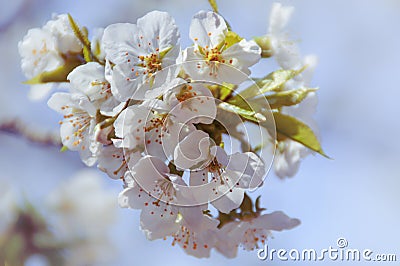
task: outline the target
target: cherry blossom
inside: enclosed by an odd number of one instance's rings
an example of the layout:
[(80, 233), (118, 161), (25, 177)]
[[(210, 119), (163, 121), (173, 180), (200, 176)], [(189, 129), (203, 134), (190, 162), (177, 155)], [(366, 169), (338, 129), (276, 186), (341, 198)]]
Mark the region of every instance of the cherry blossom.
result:
[(103, 147), (98, 157), (98, 168), (102, 171), (108, 174), (111, 178), (124, 180), (124, 177), (127, 171), (137, 163), (141, 157), (140, 152), (132, 150), (127, 149), (117, 148), (113, 145), (109, 145), (104, 147)]
[(126, 173), (125, 179), (127, 186), (120, 194), (119, 201), (121, 207), (127, 207), (135, 209), (141, 209), (141, 227), (145, 232), (147, 237), (151, 240), (161, 238), (175, 234), (184, 226), (190, 230), (201, 231), (201, 228), (206, 225), (202, 221), (203, 213), (201, 207), (187, 207), (174, 205), (185, 200), (181, 199), (188, 196), (187, 192), (184, 196), (176, 185), (187, 186), (180, 176), (171, 174), (168, 167), (161, 160), (156, 157), (150, 156), (145, 156), (133, 167), (131, 171)]
[(62, 143), (69, 149), (73, 151), (79, 151), (79, 152), (84, 163), (90, 166), (96, 162), (97, 158), (97, 154), (101, 146), (101, 144), (96, 141), (94, 135), (96, 120), (97, 109), (89, 100), (86, 95), (65, 93), (60, 92), (53, 95), (48, 102), (49, 107), (62, 114), (64, 118), (61, 122), (60, 132)]
[[(254, 41), (247, 41), (243, 39), (236, 43), (232, 44), (228, 43), (226, 39), (228, 31), (227, 25), (222, 17), (214, 12), (201, 11), (193, 17), (190, 28), (190, 36), (194, 43), (194, 46), (187, 48), (184, 52), (183, 61), (192, 62), (191, 64), (184, 64), (185, 71), (194, 79), (201, 80), (210, 80), (218, 83), (227, 82), (237, 84), (243, 82), (250, 73), (249, 67), (260, 61), (261, 49)], [(237, 75), (237, 70), (243, 71), (244, 75)]]
[[(140, 210), (140, 228), (149, 240), (172, 238), (172, 245), (180, 246), (187, 254), (200, 258), (209, 257), (212, 248), (229, 258), (236, 257), (239, 245), (246, 250), (253, 250), (266, 241), (273, 232), (292, 228), (300, 224), (299, 220), (290, 218), (281, 211), (264, 214), (258, 197), (255, 201), (247, 194), (262, 186), (276, 149), (274, 169), (279, 177), (293, 176), (298, 170), (301, 161), (309, 152), (310, 143), (301, 144), (295, 140), (304, 136), (291, 136), (292, 132), (283, 133), (285, 139), (272, 137), (279, 125), (292, 123), (297, 126), (297, 120), (274, 115), (266, 102), (275, 103), (273, 111), (302, 121), (317, 133), (317, 127), (312, 117), (315, 111), (316, 95), (313, 89), (300, 103), (286, 98), (292, 94), (281, 91), (309, 88), (316, 59), (312, 56), (302, 57), (295, 43), (291, 42), (285, 30), (293, 9), (275, 3), (272, 9), (268, 36), (256, 37), (257, 42), (240, 37), (218, 12), (200, 11), (191, 20), (189, 35), (194, 44), (181, 51), (180, 35), (174, 19), (167, 12), (153, 11), (138, 19), (136, 24), (118, 23), (89, 33), (83, 28), (79, 31), (69, 15), (56, 15), (43, 27), (30, 30), (19, 44), (23, 72), (35, 88), (33, 96), (37, 98), (45, 96), (55, 84), (47, 80), (66, 84), (64, 92), (53, 93), (47, 105), (64, 116), (60, 124), (60, 137), (65, 149), (79, 152), (82, 160), (87, 166), (95, 165), (112, 179), (120, 181), (123, 188), (118, 197), (119, 207)], [(65, 184), (53, 193), (49, 199), (50, 205), (58, 214), (57, 224), (67, 242), (82, 234), (88, 234), (90, 239), (99, 243), (106, 241), (103, 232), (112, 219), (110, 195), (106, 195), (90, 172), (85, 177)], [(250, 77), (250, 68), (261, 60), (261, 51), (264, 60), (272, 56), (283, 70), (298, 70), (298, 75), (290, 79), (286, 76), (290, 71), (275, 71), (263, 78)], [(98, 253), (104, 246), (83, 244), (71, 251), (78, 258), (85, 253)], [(264, 138), (260, 146), (254, 134), (243, 131), (257, 127), (271, 134), (271, 138)], [(250, 107), (253, 100), (260, 106), (254, 110)], [(71, 217), (78, 219), (75, 227)], [(271, 148), (267, 157), (262, 154)], [(251, 84), (247, 84), (250, 79), (255, 81)]]
[(73, 31), (67, 14), (62, 14), (58, 15), (53, 15), (53, 19), (47, 22), (43, 29), (47, 31), (52, 35), (55, 40), (57, 47), (58, 51), (62, 54), (73, 53), (79, 53), (82, 49), (82, 45), (77, 37)]
[(172, 87), (166, 91), (163, 98), (170, 109), (169, 116), (172, 116), (175, 121), (179, 121), (186, 124), (189, 123), (195, 124), (199, 123), (206, 124), (211, 124), (215, 119), (217, 112), (217, 108), (214, 97), (208, 88), (207, 89), (203, 83), (187, 83), (186, 84), (180, 85), (176, 87)]
[(190, 255), (200, 258), (209, 257), (211, 249), (214, 248), (218, 240), (215, 234), (219, 222), (206, 215), (204, 215), (197, 220), (201, 223), (202, 227), (200, 230), (198, 229), (195, 231), (191, 230), (187, 227), (182, 225), (177, 233), (173, 234), (173, 239), (172, 246), (177, 244), (182, 247), (185, 252)]
[[(22, 58), (21, 63), (22, 70), (25, 76), (29, 79), (33, 78), (43, 72), (54, 70), (64, 64), (64, 60), (59, 53), (56, 42), (50, 32), (39, 28), (29, 29), (27, 34), (18, 45), (19, 52)], [(53, 88), (55, 84), (49, 83), (41, 84), (32, 85), (29, 95), (30, 99), (35, 100), (39, 100), (47, 96)]]
[(197, 186), (195, 196), (199, 204), (211, 201), (211, 204), (221, 212), (228, 213), (234, 209), (239, 207), (243, 200), (245, 189), (253, 189), (261, 185), (266, 170), (262, 161), (255, 154), (249, 153), (236, 153), (228, 156), (224, 150), (216, 146), (211, 148), (209, 153), (211, 156), (215, 155), (207, 166), (203, 169), (191, 172), (190, 177), (190, 186)]
[[(70, 25), (67, 14), (62, 14), (60, 15), (54, 15), (52, 20), (48, 21), (42, 28), (34, 28), (29, 30), (27, 34), (18, 45), (19, 52), (22, 58), (21, 63), (22, 70), (27, 78), (31, 79), (44, 72), (56, 70), (59, 67), (63, 66), (67, 57), (72, 53), (80, 53), (82, 49), (82, 45), (75, 35)], [(48, 83), (36, 84), (31, 85), (31, 90), (29, 94), (30, 99), (35, 100), (39, 100), (45, 98), (50, 92), (54, 88), (55, 84), (51, 82)]]
[(180, 38), (178, 30), (173, 18), (168, 13), (157, 11), (153, 11), (143, 17), (138, 19), (137, 24), (119, 23), (108, 26), (105, 30), (103, 38), (103, 43), (106, 54), (106, 59), (110, 61), (115, 65), (112, 72), (112, 86), (113, 94), (121, 101), (125, 101), (131, 98), (137, 98), (142, 99), (141, 95), (135, 96), (135, 92), (146, 79), (150, 78), (157, 72), (168, 66), (175, 64), (177, 58), (180, 50), (178, 43)]
[(121, 104), (113, 95), (111, 91), (111, 84), (106, 80), (105, 73), (105, 67), (97, 63), (93, 62), (89, 62), (89, 63), (76, 67), (67, 77), (70, 82), (71, 88), (71, 93), (81, 93), (85, 95), (89, 98), (90, 102), (94, 104), (100, 111), (104, 115), (112, 116), (119, 112), (123, 108), (124, 103)]
[(278, 211), (268, 214), (258, 215), (255, 217), (249, 217), (244, 220), (231, 222), (225, 225), (217, 232), (218, 240), (216, 245), (216, 249), (227, 257), (232, 258), (236, 256), (238, 246), (242, 246), (246, 250), (253, 250), (260, 247), (259, 244), (264, 244), (268, 237), (273, 233), (270, 231), (279, 231), (292, 229), (300, 224), (300, 220), (291, 218), (282, 212)]

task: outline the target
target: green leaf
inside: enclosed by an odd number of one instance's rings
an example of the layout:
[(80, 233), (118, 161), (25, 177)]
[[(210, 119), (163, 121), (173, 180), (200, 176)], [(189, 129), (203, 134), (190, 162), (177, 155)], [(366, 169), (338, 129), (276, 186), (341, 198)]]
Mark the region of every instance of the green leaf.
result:
[(220, 123), (222, 123), (225, 130), (224, 134), (229, 132), (229, 135), (233, 138), (237, 139), (240, 143), (241, 150), (244, 152), (249, 152), (251, 151), (251, 147), (247, 140), (247, 139), (244, 133), (238, 129), (238, 125), (243, 121), (241, 119), (237, 119), (236, 114), (228, 111), (226, 111), (220, 108), (217, 113), (217, 120), (222, 122)]
[[(316, 136), (312, 130), (307, 125), (293, 117), (277, 112), (272, 113), (274, 116), (278, 138), (288, 138), (302, 144), (306, 147), (320, 154), (325, 157), (329, 158), (323, 151), (321, 146)], [(271, 125), (265, 125), (269, 127)], [(263, 123), (260, 124), (263, 125)]]
[(54, 70), (41, 73), (33, 78), (27, 81), (23, 82), (24, 84), (33, 85), (54, 82), (68, 82), (67, 77), (70, 72), (75, 68), (83, 63), (79, 57), (75, 56), (73, 57), (68, 57), (66, 60), (65, 64), (59, 67)]
[(208, 1), (214, 12), (218, 13), (218, 7), (216, 1), (217, 0), (208, 0)]
[(225, 45), (224, 49), (226, 49), (239, 42), (244, 38), (241, 37), (236, 33), (232, 31), (228, 31), (226, 35), (225, 36)]
[(91, 44), (88, 38), (88, 29), (86, 27), (82, 27), (81, 32), (85, 39), (85, 43), (83, 47), (83, 52), (84, 58), (86, 62), (91, 62), (93, 61), (92, 58)]
[(224, 82), (223, 81), (222, 85), (212, 85), (208, 87), (209, 89), (212, 93), (214, 97), (214, 98), (219, 99), (222, 101), (224, 101), (231, 96), (233, 92), (236, 88), (236, 85)]
[(241, 95), (241, 93), (239, 93), (232, 97), (227, 101), (230, 104), (234, 105), (243, 109), (250, 110), (259, 110), (259, 108), (253, 108), (256, 107), (260, 107), (256, 105), (260, 103), (253, 103), (255, 104), (251, 107), (250, 108), (250, 104), (249, 100), (244, 99)]
[(269, 74), (263, 78), (255, 80), (255, 84), (244, 90), (237, 95), (237, 97), (241, 97), (245, 99), (249, 99), (254, 97), (265, 93), (271, 91), (278, 91), (282, 90), (285, 83), (293, 78), (304, 70), (304, 68), (298, 70), (278, 70)]
[[(25, 251), (27, 247), (22, 234), (20, 232), (9, 235), (3, 248), (2, 246), (2, 253), (4, 253), (4, 258), (7, 263), (3, 265), (23, 265), (24, 261), (23, 256)], [(6, 264), (9, 263), (11, 264)]]
[(298, 104), (303, 101), (310, 92), (314, 92), (318, 89), (306, 88), (301, 88), (299, 89), (291, 90), (287, 91), (283, 91), (279, 92), (259, 98), (249, 100), (251, 106), (253, 103), (261, 105), (266, 103), (264, 102), (267, 100), (269, 104), (271, 109), (276, 109), (280, 108), (284, 106), (290, 106)]
[(232, 94), (236, 87), (234, 84), (230, 84), (230, 83), (223, 82), (222, 86), (220, 86), (219, 97), (220, 100), (224, 101)]
[(259, 119), (257, 117), (257, 113), (253, 111), (244, 109), (235, 105), (230, 104), (226, 102), (225, 102), (218, 104), (218, 107), (225, 111), (226, 111), (237, 114), (238, 115), (244, 118), (253, 122), (258, 123), (259, 121)]
[(261, 81), (262, 86), (261, 87), (261, 94), (263, 94), (270, 91), (281, 90), (283, 89), (283, 87), (286, 83), (286, 82), (290, 80), (303, 71), (303, 69), (299, 70), (283, 70), (283, 69), (271, 73), (265, 80)]

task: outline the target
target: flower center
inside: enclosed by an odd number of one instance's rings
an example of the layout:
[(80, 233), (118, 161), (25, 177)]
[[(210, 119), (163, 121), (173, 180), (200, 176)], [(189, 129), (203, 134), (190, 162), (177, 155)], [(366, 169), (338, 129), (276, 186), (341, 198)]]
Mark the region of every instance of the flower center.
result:
[(165, 121), (166, 117), (167, 119), (167, 115), (163, 114), (159, 114), (159, 115), (154, 117), (149, 120), (144, 128), (145, 133), (146, 132), (149, 132), (154, 129), (159, 129), (160, 127), (163, 131), (165, 128), (164, 129), (165, 125), (164, 126)]
[(171, 181), (166, 177), (165, 179), (157, 181), (153, 189), (154, 190), (149, 193), (152, 195), (156, 198), (152, 203), (154, 205), (158, 207), (160, 206), (160, 201), (163, 200), (167, 202), (168, 203), (173, 201), (174, 199), (175, 193), (176, 195), (175, 190), (171, 183)]
[(216, 47), (209, 50), (207, 50), (205, 56), (206, 57), (208, 61), (218, 62), (222, 62), (223, 60), (220, 50)]
[(268, 230), (262, 229), (256, 229), (252, 228), (254, 229), (248, 229), (244, 234), (242, 241), (243, 248), (246, 250), (254, 250), (255, 248), (259, 248), (258, 244), (260, 241), (263, 245), (264, 244), (269, 234)]
[[(86, 112), (66, 105), (65, 105), (61, 107), (61, 110), (70, 110), (70, 113), (64, 115), (64, 121), (60, 122), (60, 124), (67, 123), (71, 124), (71, 125), (74, 129), (72, 134), (71, 135), (67, 135), (63, 141), (69, 141), (70, 139), (74, 139), (72, 146), (76, 147), (82, 144), (84, 140), (86, 132), (89, 126), (92, 119)], [(86, 148), (83, 144), (81, 147), (82, 151)]]
[(104, 96), (107, 100), (111, 93), (111, 85), (106, 81), (100, 81), (96, 80), (91, 82), (91, 86), (101, 86), (100, 95)]
[(162, 60), (158, 53), (151, 53), (151, 54), (144, 56), (139, 56), (138, 58), (143, 62), (142, 65), (147, 69), (145, 73), (142, 73), (151, 76), (156, 72), (162, 69)]
[(185, 249), (190, 249), (194, 251), (199, 249), (203, 249), (205, 250), (209, 248), (208, 244), (202, 241), (198, 241), (197, 237), (195, 232), (190, 231), (187, 227), (183, 226), (181, 226), (181, 228), (179, 232), (175, 234), (172, 235), (174, 239), (173, 238), (172, 246), (173, 246), (177, 243), (181, 244), (184, 250)]
[(180, 92), (175, 95), (179, 102), (183, 102), (187, 100), (196, 96), (197, 96), (197, 93), (193, 91), (193, 87), (189, 85), (185, 85), (181, 88)]

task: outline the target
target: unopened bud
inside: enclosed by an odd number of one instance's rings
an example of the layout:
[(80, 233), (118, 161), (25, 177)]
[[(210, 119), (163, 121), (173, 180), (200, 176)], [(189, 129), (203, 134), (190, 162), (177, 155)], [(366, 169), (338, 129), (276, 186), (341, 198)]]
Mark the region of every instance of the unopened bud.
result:
[(270, 38), (267, 36), (261, 36), (259, 37), (255, 37), (254, 40), (260, 47), (262, 49), (262, 53), (261, 54), (262, 58), (268, 58), (272, 56), (273, 54)]

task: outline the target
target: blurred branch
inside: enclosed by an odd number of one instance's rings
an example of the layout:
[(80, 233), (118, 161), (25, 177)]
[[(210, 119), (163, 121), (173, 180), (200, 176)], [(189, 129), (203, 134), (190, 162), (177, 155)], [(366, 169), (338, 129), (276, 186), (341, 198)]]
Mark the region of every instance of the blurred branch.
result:
[(45, 146), (55, 146), (60, 147), (62, 146), (60, 138), (58, 132), (41, 132), (36, 130), (32, 128), (32, 126), (26, 124), (19, 119), (17, 118), (0, 122), (0, 133), (5, 133), (18, 136), (23, 138), (33, 143), (39, 144)]

